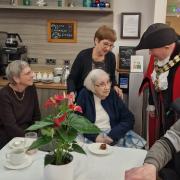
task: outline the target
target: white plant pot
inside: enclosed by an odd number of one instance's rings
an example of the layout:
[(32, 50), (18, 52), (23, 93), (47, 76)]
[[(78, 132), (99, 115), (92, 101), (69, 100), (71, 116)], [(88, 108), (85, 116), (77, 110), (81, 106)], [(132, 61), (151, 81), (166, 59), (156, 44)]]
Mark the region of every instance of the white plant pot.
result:
[(45, 166), (44, 171), (44, 180), (73, 180), (74, 178), (74, 158), (71, 162), (65, 165), (52, 165), (50, 164)]

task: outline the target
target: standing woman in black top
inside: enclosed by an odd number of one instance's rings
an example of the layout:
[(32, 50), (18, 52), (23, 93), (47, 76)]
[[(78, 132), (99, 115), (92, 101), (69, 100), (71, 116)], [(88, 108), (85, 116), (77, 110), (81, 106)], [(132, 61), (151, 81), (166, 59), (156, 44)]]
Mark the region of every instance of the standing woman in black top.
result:
[(23, 137), (25, 133), (25, 129), (35, 122), (34, 121), (40, 120), (40, 116), (41, 117), (36, 89), (33, 83), (33, 73), (31, 69), (25, 61), (18, 60), (11, 62), (8, 66), (6, 70), (6, 75), (9, 81), (7, 85), (0, 90), (0, 149), (9, 141), (14, 137)]
[(111, 51), (114, 46), (114, 42), (116, 41), (117, 37), (116, 38), (116, 33), (114, 30), (107, 26), (103, 25), (96, 32), (94, 38), (94, 42), (95, 46), (93, 48), (89, 48), (81, 51), (77, 56), (72, 66), (70, 74), (67, 80), (67, 84), (68, 92), (75, 100), (75, 96), (76, 92), (78, 94), (83, 87), (83, 84), (84, 80), (88, 74), (91, 70), (96, 68), (100, 68), (104, 70), (110, 75), (110, 79), (112, 83), (112, 86), (119, 95), (119, 96), (123, 96), (122, 91), (118, 86), (116, 82), (115, 76), (115, 72), (116, 64), (115, 56)]

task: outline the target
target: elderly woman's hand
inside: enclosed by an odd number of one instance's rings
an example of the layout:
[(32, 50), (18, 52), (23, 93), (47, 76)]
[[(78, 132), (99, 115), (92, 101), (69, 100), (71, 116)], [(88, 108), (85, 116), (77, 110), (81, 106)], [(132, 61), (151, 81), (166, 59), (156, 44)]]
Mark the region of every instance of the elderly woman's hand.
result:
[(115, 86), (113, 87), (117, 94), (123, 99), (123, 91), (117, 86)]
[(107, 136), (103, 136), (102, 134), (99, 134), (96, 138), (96, 142), (102, 143), (111, 144), (113, 141), (110, 137), (106, 135)]
[(68, 104), (73, 104), (75, 100), (75, 93), (74, 92), (70, 92), (69, 95), (71, 98), (68, 99)]

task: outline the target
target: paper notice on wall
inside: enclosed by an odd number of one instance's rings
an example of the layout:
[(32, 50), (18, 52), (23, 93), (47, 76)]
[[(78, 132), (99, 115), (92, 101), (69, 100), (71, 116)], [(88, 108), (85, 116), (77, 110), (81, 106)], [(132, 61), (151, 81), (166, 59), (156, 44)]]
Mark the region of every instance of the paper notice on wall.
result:
[(143, 72), (143, 56), (136, 55), (132, 55), (131, 58), (130, 72)]

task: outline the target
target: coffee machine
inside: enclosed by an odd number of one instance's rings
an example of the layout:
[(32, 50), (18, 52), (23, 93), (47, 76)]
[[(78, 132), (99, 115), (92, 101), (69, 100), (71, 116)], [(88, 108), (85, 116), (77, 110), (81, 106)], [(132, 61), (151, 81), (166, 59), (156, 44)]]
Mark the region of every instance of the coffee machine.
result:
[(5, 75), (5, 70), (8, 64), (13, 61), (16, 60), (27, 60), (27, 48), (23, 45), (22, 44), (22, 40), (19, 34), (15, 33), (0, 32), (0, 75)]

